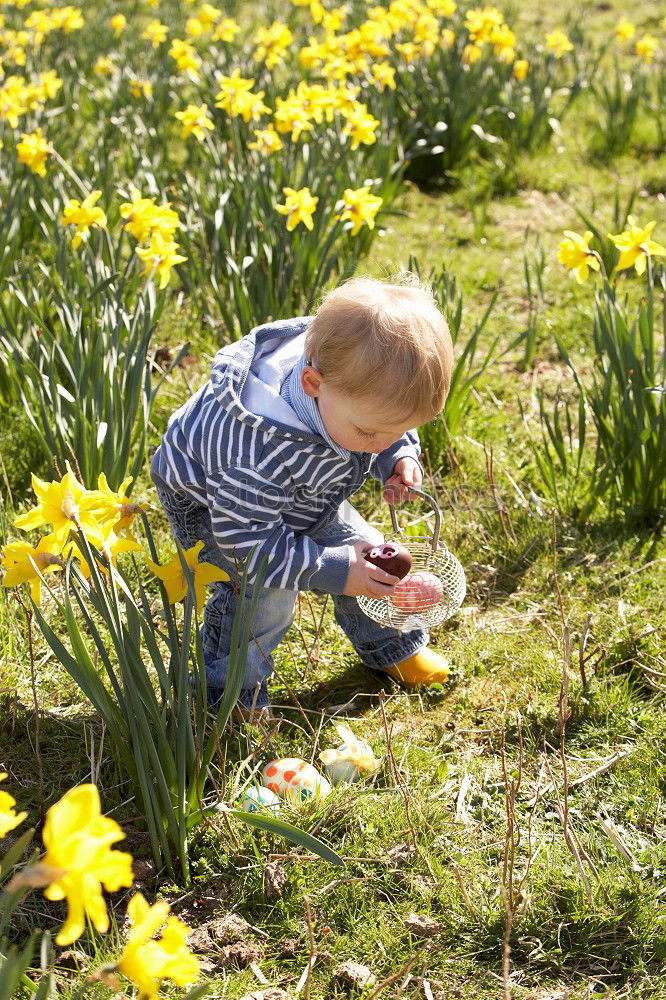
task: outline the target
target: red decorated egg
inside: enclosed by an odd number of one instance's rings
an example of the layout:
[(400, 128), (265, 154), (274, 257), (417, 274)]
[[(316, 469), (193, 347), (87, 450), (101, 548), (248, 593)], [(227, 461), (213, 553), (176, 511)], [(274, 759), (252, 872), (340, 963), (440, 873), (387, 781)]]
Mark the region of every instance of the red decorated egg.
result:
[(443, 597), (443, 588), (439, 579), (432, 573), (425, 571), (418, 571), (408, 575), (397, 584), (390, 599), (396, 607), (402, 610), (412, 612), (424, 611), (437, 605)]
[(331, 786), (327, 779), (322, 775), (309, 763), (299, 758), (284, 758), (270, 761), (262, 771), (262, 784), (280, 797), (293, 802), (299, 802), (312, 797), (322, 797), (330, 793)]
[(365, 553), (365, 559), (389, 573), (403, 579), (409, 572), (412, 565), (412, 557), (407, 547), (391, 542), (376, 546)]

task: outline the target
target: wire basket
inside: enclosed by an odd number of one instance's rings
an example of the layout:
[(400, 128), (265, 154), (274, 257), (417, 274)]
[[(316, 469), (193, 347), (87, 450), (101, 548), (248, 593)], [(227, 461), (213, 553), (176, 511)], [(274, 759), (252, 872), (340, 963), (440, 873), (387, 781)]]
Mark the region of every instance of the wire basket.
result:
[[(390, 596), (380, 598), (356, 597), (362, 611), (379, 624), (405, 632), (421, 628), (428, 629), (439, 625), (455, 614), (462, 604), (466, 593), (466, 582), (462, 564), (439, 539), (441, 524), (441, 513), (437, 503), (431, 495), (410, 485), (409, 491), (426, 499), (434, 509), (435, 521), (432, 536), (401, 536), (394, 505), (390, 505), (393, 534), (386, 542), (395, 541), (405, 546), (412, 556), (412, 568), (400, 587), (399, 601), (402, 606), (398, 607)], [(409, 588), (409, 579), (419, 572), (431, 574), (436, 578), (428, 588), (428, 581), (422, 579), (420, 587)], [(442, 593), (435, 603), (431, 603), (438, 595), (440, 585)]]

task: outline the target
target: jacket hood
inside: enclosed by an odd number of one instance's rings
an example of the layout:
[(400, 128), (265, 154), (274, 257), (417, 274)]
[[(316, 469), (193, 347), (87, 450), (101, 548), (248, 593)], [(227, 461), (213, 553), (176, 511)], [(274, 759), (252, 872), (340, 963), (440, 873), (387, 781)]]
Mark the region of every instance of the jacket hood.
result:
[(220, 349), (214, 357), (211, 372), (211, 387), (221, 406), (240, 420), (269, 433), (277, 433), (300, 440), (320, 440), (280, 395), (280, 388), (285, 378), (303, 355), (306, 331), (312, 317), (305, 316), (275, 321), (255, 327), (242, 339)]

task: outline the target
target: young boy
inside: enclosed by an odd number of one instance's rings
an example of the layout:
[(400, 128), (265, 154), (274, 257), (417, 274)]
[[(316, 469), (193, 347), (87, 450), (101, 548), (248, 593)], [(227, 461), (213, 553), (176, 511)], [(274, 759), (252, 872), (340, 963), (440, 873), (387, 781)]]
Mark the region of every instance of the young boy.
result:
[(203, 612), (202, 637), (210, 701), (218, 702), (224, 688), (229, 657), (237, 557), (244, 561), (256, 545), (248, 571), (248, 592), (261, 556), (268, 554), (268, 571), (257, 602), (239, 708), (246, 719), (270, 711), (266, 682), (273, 669), (271, 654), (292, 624), (297, 591), (332, 594), (335, 617), (364, 664), (412, 686), (444, 681), (449, 673), (445, 658), (427, 647), (428, 633), (422, 629), (404, 633), (375, 623), (361, 611), (354, 597), (391, 595), (398, 579), (364, 560), (363, 552), (384, 539), (346, 500), (371, 476), (385, 485), (384, 498), (390, 502), (408, 498), (410, 485), (418, 487), (423, 479), (417, 425), (433, 418), (443, 407), (450, 385), (454, 354), (448, 326), (429, 291), (408, 274), (393, 284), (366, 278), (351, 279), (326, 295), (314, 317), (301, 317), (264, 324), (216, 353), (210, 380), (173, 414), (151, 464), (151, 476), (177, 539), (185, 549), (204, 540), (199, 558), (226, 570), (231, 581), (216, 584)]

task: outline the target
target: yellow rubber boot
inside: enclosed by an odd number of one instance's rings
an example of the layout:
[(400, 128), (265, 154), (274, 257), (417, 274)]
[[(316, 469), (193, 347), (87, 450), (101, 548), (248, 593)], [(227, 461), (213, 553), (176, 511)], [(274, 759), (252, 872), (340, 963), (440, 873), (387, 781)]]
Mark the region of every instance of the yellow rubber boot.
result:
[(428, 685), (436, 683), (444, 683), (448, 680), (450, 669), (450, 664), (444, 656), (426, 646), (415, 654), (393, 666), (386, 668), (386, 672), (395, 679), (408, 687), (416, 687), (420, 685)]

